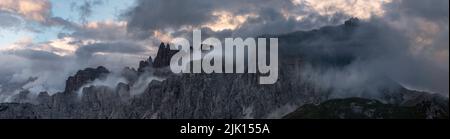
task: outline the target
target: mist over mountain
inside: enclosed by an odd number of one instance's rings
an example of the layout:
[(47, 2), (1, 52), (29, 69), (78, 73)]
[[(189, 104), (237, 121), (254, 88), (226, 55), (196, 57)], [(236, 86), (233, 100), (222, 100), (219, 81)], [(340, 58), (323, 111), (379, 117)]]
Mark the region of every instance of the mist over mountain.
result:
[[(199, 0), (180, 1), (168, 0), (145, 0), (123, 1), (87, 0), (67, 2), (63, 1), (3, 0), (0, 4), (0, 118), (281, 118), (287, 114), (302, 117), (304, 113), (314, 113), (318, 116), (340, 117), (325, 112), (341, 112), (352, 117), (364, 117), (375, 118), (366, 114), (375, 108), (384, 109), (377, 112), (377, 118), (396, 118), (388, 110), (402, 110), (407, 115), (423, 118), (439, 118), (448, 114), (449, 77), (449, 35), (448, 0), (379, 0), (374, 1), (332, 0), (323, 1), (311, 0), (213, 0), (209, 1)], [(258, 85), (258, 74), (173, 74), (167, 66), (175, 51), (168, 50), (167, 42), (177, 37), (192, 38), (193, 29), (202, 30), (202, 38), (215, 37), (222, 39), (230, 37), (279, 37), (279, 81), (272, 85)], [(342, 109), (329, 110), (329, 104), (341, 105)], [(356, 112), (351, 104), (368, 108)]]
[[(361, 31), (376, 28), (370, 23), (361, 22), (354, 18), (339, 26), (327, 27), (316, 30), (295, 32), (277, 36), (280, 42), (280, 68), (278, 82), (272, 85), (260, 85), (256, 74), (173, 74), (168, 67), (168, 61), (174, 53), (168, 49), (167, 45), (161, 44), (155, 60), (151, 57), (147, 60), (139, 62), (139, 69), (125, 68), (119, 73), (112, 73), (103, 67), (83, 69), (67, 79), (65, 91), (51, 95), (46, 92), (42, 92), (35, 96), (24, 90), (11, 98), (15, 103), (1, 103), (0, 117), (5, 118), (115, 118), (152, 119), (193, 118), (197, 119), (214, 118), (280, 118), (293, 111), (298, 107), (307, 104), (317, 104), (334, 98), (360, 97), (377, 100), (389, 106), (414, 106), (424, 103), (430, 103), (421, 112), (422, 118), (439, 118), (448, 113), (448, 104), (448, 97), (431, 93), (409, 90), (404, 87), (397, 81), (385, 74), (374, 72), (373, 68), (382, 69), (371, 64), (372, 56), (365, 53), (375, 46), (386, 46), (386, 41), (379, 41), (384, 45), (374, 44), (365, 45), (359, 41), (365, 32)], [(348, 72), (352, 68), (359, 68), (360, 72)], [(370, 31), (371, 39), (379, 39)], [(377, 36), (383, 38), (393, 38), (389, 36)], [(352, 74), (366, 74), (358, 75), (355, 79)], [(362, 66), (359, 61), (366, 61)], [(346, 76), (340, 72), (351, 74)], [(390, 118), (389, 114), (383, 118)], [(328, 53), (323, 53), (325, 49)]]

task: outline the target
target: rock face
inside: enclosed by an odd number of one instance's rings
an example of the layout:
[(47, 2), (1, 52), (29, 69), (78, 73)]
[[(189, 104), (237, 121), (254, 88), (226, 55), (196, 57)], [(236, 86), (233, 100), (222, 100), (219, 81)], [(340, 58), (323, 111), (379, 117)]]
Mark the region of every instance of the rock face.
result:
[[(388, 89), (382, 88), (384, 95), (372, 99), (378, 100), (354, 99), (332, 101), (328, 103), (326, 101), (331, 99), (332, 90), (321, 88), (305, 79), (306, 76), (300, 73), (307, 61), (325, 65), (339, 66), (348, 64), (354, 58), (337, 55), (331, 55), (327, 57), (316, 57), (315, 53), (303, 53), (302, 49), (310, 42), (321, 40), (348, 40), (356, 27), (347, 28), (349, 25), (353, 26), (354, 22), (347, 25), (332, 27), (328, 27), (318, 30), (307, 32), (296, 32), (279, 36), (280, 54), (279, 81), (272, 85), (262, 85), (258, 84), (259, 75), (255, 74), (172, 74), (167, 68), (175, 51), (168, 50), (169, 46), (161, 44), (155, 59), (150, 58), (145, 61), (140, 61), (138, 69), (126, 68), (120, 73), (129, 83), (119, 83), (116, 87), (98, 86), (90, 86), (81, 90), (82, 94), (72, 93), (95, 79), (101, 79), (103, 75), (108, 74), (108, 70), (103, 67), (83, 69), (67, 80), (66, 88), (64, 92), (49, 96), (45, 93), (39, 94), (38, 99), (39, 104), (19, 103), (0, 103), (0, 118), (83, 118), (94, 119), (98, 118), (107, 119), (113, 118), (150, 119), (156, 118), (165, 119), (184, 119), (188, 118), (201, 119), (216, 118), (220, 119), (237, 118), (280, 118), (293, 111), (300, 106), (305, 106), (310, 111), (305, 111), (302, 107), (299, 111), (304, 118), (315, 118), (306, 116), (319, 112), (318, 117), (325, 118), (397, 118), (397, 113), (391, 111), (398, 111), (403, 117), (418, 118), (441, 118), (443, 111), (448, 113), (448, 100), (438, 96), (431, 97), (429, 93), (410, 91), (398, 85), (394, 85)], [(165, 77), (163, 81), (152, 80), (156, 75)], [(134, 90), (142, 90), (139, 94), (131, 94)], [(411, 108), (420, 109), (416, 114)], [(322, 104), (320, 106), (304, 104)], [(344, 115), (340, 114), (332, 115), (343, 111)], [(336, 104), (343, 107), (332, 107)], [(341, 44), (334, 49), (340, 48)]]
[(37, 97), (38, 98), (36, 98), (38, 103), (42, 104), (43, 103), (49, 102), (50, 98), (50, 94), (49, 96), (48, 92), (40, 92)]
[(12, 98), (15, 100), (13, 100), (14, 102), (23, 103), (28, 103), (30, 102), (30, 98), (29, 96), (30, 92), (28, 90), (24, 90), (20, 92)]
[[(275, 118), (280, 116), (276, 110), (287, 105), (298, 105), (306, 103), (319, 102), (326, 99), (326, 94), (320, 95), (307, 83), (289, 84), (283, 81), (271, 86), (259, 85), (256, 76), (249, 74), (241, 74), (235, 75), (231, 74), (213, 75), (200, 74), (198, 75), (191, 75), (173, 76), (162, 82), (155, 81), (150, 84), (146, 92), (132, 101), (132, 112), (136, 114), (136, 118), (163, 118), (161, 119), (174, 118), (178, 119), (187, 118), (198, 118), (202, 119), (207, 118)], [(296, 91), (292, 91), (302, 88), (304, 92)]]
[(64, 92), (71, 93), (69, 92), (73, 92), (79, 89), (84, 85), (88, 83), (109, 73), (109, 70), (102, 66), (100, 66), (95, 69), (93, 68), (87, 68), (83, 70), (78, 71), (75, 75), (68, 78), (66, 82), (66, 87)]
[(121, 100), (126, 101), (130, 99), (131, 97), (130, 90), (130, 86), (127, 84), (123, 83), (119, 83), (116, 88), (115, 91), (116, 91), (119, 98), (121, 98)]

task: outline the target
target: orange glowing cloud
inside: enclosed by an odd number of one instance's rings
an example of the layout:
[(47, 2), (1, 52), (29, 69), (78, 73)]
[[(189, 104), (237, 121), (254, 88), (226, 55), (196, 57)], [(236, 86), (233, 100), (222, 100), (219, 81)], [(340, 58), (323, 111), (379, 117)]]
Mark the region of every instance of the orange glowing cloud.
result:
[(42, 22), (46, 20), (46, 16), (47, 18), (50, 14), (50, 12), (51, 4), (46, 0), (1, 0), (0, 3), (0, 10), (16, 13), (23, 16), (26, 19)]
[(384, 13), (383, 5), (392, 1), (393, 0), (327, 0), (326, 2), (322, 1), (314, 0), (292, 0), (294, 4), (299, 5), (305, 5), (322, 15), (332, 15), (338, 12), (342, 13), (363, 19), (367, 19), (374, 15), (377, 16), (382, 16)]
[(216, 17), (217, 17), (217, 20), (207, 24), (203, 26), (206, 27), (207, 27), (214, 31), (221, 31), (226, 29), (230, 29), (233, 30), (237, 28), (242, 24), (250, 17), (254, 17), (257, 16), (252, 14), (240, 15), (234, 15), (230, 12), (224, 11), (217, 11), (211, 14)]

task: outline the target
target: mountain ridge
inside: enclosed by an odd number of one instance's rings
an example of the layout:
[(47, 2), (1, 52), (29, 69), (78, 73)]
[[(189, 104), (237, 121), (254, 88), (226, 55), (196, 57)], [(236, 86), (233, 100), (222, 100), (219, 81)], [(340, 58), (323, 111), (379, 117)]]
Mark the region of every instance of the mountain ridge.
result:
[[(352, 56), (347, 57), (343, 54), (324, 55), (320, 57), (313, 55), (319, 52), (306, 53), (301, 51), (312, 46), (298, 45), (318, 40), (318, 36), (333, 40), (349, 40), (351, 35), (360, 25), (359, 20), (352, 19), (342, 25), (334, 27), (325, 27), (321, 29), (305, 32), (295, 32), (288, 34), (280, 35), (280, 62), (279, 81), (272, 85), (259, 85), (257, 75), (253, 74), (172, 74), (168, 68), (170, 59), (174, 52), (169, 50), (165, 44), (161, 43), (157, 55), (154, 60), (150, 56), (147, 60), (139, 62), (139, 69), (127, 68), (119, 75), (126, 79), (127, 83), (121, 82), (114, 88), (102, 85), (89, 84), (96, 80), (105, 80), (111, 73), (104, 67), (82, 69), (73, 76), (68, 78), (65, 91), (50, 96), (45, 91), (39, 94), (38, 99), (30, 101), (32, 103), (0, 103), (0, 118), (17, 118), (64, 119), (68, 118), (107, 119), (121, 119), (125, 118), (136, 119), (202, 119), (281, 118), (295, 110), (295, 108), (315, 104), (325, 103), (329, 100), (334, 101), (333, 90), (319, 87), (305, 79), (305, 76), (299, 73), (307, 63), (328, 67), (339, 67), (347, 65), (356, 59)], [(404, 107), (412, 107), (423, 102), (429, 101), (433, 102), (426, 109), (440, 108), (448, 111), (448, 99), (434, 99), (442, 96), (434, 96), (428, 93), (408, 90), (397, 84), (384, 88), (378, 88), (379, 96), (373, 98), (364, 96), (369, 99), (380, 101), (380, 105), (387, 107), (399, 107), (404, 104), (413, 105)], [(442, 103), (447, 104), (444, 108), (434, 106)], [(338, 49), (343, 47), (339, 46), (331, 49)], [(155, 77), (164, 79), (156, 81)], [(346, 118), (360, 118), (351, 116)], [(357, 44), (348, 44), (352, 47)]]

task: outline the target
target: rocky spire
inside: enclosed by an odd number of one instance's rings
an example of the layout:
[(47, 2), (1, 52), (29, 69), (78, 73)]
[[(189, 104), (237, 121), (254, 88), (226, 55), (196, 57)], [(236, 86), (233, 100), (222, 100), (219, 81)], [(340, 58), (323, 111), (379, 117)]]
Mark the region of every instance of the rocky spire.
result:
[(169, 66), (170, 64), (171, 57), (176, 53), (179, 51), (174, 50), (170, 50), (170, 46), (169, 44), (165, 45), (164, 43), (161, 43), (159, 47), (159, 49), (156, 57), (153, 63), (153, 67), (156, 68), (161, 68)]

